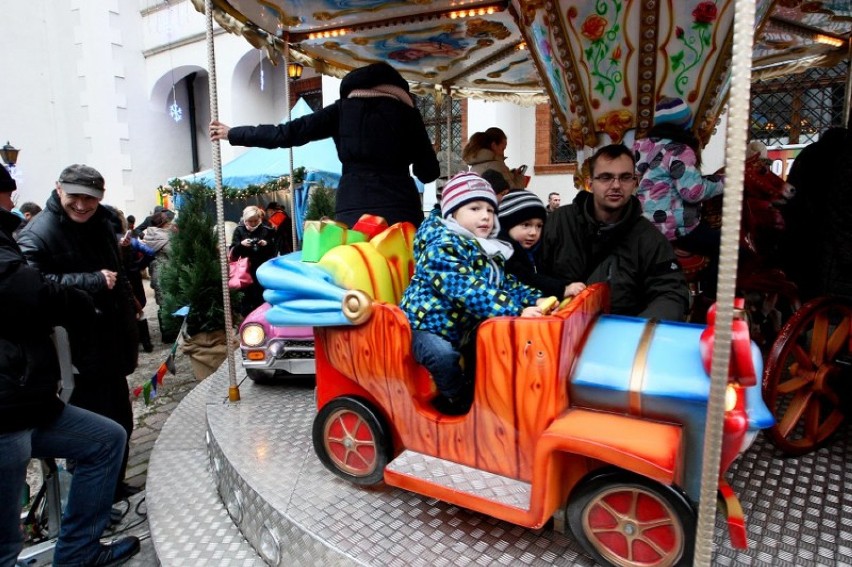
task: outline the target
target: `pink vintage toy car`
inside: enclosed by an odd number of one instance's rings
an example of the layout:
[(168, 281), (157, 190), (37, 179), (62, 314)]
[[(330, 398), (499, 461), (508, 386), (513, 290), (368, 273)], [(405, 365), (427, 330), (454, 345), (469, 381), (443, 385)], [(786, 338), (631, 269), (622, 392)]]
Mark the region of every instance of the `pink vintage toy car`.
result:
[(314, 335), (311, 327), (274, 326), (267, 321), (265, 315), (270, 308), (270, 303), (264, 303), (247, 316), (239, 331), (241, 353), (243, 366), (249, 378), (256, 381), (269, 381), (274, 379), (298, 376), (309, 376), (315, 374), (314, 343)]

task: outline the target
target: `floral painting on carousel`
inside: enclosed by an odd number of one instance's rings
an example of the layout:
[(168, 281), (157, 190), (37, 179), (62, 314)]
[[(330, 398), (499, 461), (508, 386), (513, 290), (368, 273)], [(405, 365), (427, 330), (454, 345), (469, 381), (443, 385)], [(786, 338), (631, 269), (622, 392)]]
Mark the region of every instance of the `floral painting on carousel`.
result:
[[(534, 33), (536, 55), (553, 98), (559, 98), (566, 112), (564, 126), (573, 145), (594, 147), (602, 143), (622, 141), (633, 128), (640, 134), (652, 127), (655, 105), (663, 95), (678, 96), (687, 102), (694, 113), (718, 109), (717, 103), (724, 98), (725, 59), (730, 52), (730, 39), (733, 17), (733, 0), (649, 0), (637, 1), (617, 0), (563, 1), (534, 4), (543, 23), (543, 33)], [(599, 134), (605, 134), (609, 140), (599, 139)]]

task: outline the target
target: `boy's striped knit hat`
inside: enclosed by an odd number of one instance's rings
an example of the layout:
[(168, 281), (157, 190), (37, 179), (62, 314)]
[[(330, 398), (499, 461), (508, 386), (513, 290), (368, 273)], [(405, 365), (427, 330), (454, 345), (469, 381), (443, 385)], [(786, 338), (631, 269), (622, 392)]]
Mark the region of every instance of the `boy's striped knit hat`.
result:
[(513, 191), (505, 195), (499, 205), (498, 214), (501, 226), (507, 231), (523, 222), (534, 218), (538, 218), (545, 222), (547, 215), (546, 209), (540, 198), (535, 194), (527, 190), (522, 189)]
[(465, 204), (475, 201), (487, 201), (497, 210), (497, 200), (495, 192), (487, 181), (475, 173), (471, 172), (461, 172), (452, 177), (443, 188), (441, 200), (441, 212), (443, 218), (448, 218), (452, 213)]
[(691, 127), (692, 119), (691, 111), (687, 104), (680, 98), (676, 97), (663, 97), (656, 105), (654, 120), (654, 124), (671, 123), (686, 128)]

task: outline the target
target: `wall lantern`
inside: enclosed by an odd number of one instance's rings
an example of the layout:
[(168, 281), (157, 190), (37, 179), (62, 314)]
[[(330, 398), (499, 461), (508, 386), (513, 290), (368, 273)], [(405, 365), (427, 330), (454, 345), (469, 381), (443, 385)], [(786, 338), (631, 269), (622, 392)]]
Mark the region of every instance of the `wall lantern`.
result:
[(0, 147), (0, 158), (2, 158), (3, 162), (11, 168), (15, 166), (18, 156), (20, 150), (14, 147), (8, 141), (4, 146)]
[(292, 62), (287, 65), (287, 69), (288, 77), (292, 80), (297, 80), (301, 77), (303, 70), (303, 65), (296, 62)]

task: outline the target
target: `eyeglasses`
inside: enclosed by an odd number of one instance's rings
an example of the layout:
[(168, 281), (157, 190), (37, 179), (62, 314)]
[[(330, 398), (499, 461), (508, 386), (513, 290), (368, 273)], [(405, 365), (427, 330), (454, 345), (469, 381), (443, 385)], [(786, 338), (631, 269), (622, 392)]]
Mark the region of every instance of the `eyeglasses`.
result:
[(610, 173), (605, 173), (593, 177), (594, 180), (606, 184), (612, 184), (615, 179), (625, 184), (636, 181), (636, 176), (631, 173), (623, 173), (619, 175), (615, 175)]

